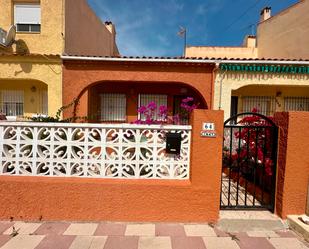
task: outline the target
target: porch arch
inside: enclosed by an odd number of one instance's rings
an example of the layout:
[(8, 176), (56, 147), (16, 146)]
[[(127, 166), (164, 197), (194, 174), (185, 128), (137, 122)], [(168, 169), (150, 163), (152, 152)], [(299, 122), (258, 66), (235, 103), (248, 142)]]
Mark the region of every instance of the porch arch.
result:
[[(199, 105), (199, 109), (208, 109), (208, 104), (205, 98), (199, 90), (193, 86), (188, 83), (182, 82), (169, 81), (163, 82), (159, 81), (120, 81), (116, 80), (112, 81), (106, 80), (99, 81), (93, 82), (82, 89), (76, 98), (77, 100), (74, 105), (72, 114), (74, 118), (75, 117), (91, 116), (92, 112), (91, 110), (93, 103), (93, 99), (94, 95), (98, 95), (100, 93), (125, 93), (129, 102), (134, 102), (134, 100), (136, 105), (134, 111), (132, 109), (132, 103), (128, 103), (129, 105), (127, 111), (131, 111), (130, 116), (132, 116), (132, 112), (137, 111), (137, 99), (139, 94), (167, 94), (168, 96), (169, 102), (171, 102), (171, 98), (175, 96), (180, 97), (192, 96)], [(135, 116), (138, 114), (135, 112)]]
[(15, 79), (9, 78), (0, 78), (0, 110), (4, 112), (8, 116), (17, 116), (21, 118), (27, 117), (31, 117), (35, 114), (48, 114), (48, 84), (40, 80), (29, 78), (19, 78)]

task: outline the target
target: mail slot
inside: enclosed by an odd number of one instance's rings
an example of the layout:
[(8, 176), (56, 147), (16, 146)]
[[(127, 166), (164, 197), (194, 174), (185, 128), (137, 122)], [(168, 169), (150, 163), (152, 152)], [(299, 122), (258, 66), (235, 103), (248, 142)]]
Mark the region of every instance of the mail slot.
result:
[(166, 136), (166, 153), (175, 154), (180, 154), (181, 144), (181, 134), (179, 133), (167, 133)]

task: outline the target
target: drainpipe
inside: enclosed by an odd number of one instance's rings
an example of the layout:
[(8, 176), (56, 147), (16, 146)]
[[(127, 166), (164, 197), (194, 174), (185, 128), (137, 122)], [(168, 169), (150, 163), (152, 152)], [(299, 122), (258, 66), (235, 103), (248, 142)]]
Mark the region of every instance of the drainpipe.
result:
[(212, 77), (211, 92), (212, 96), (210, 106), (211, 109), (213, 109), (215, 104), (214, 102), (216, 101), (214, 101), (215, 97), (215, 86), (216, 76), (215, 74), (216, 72), (219, 68), (220, 62), (215, 62), (215, 66), (213, 70), (212, 71)]
[(222, 82), (223, 84), (223, 79), (224, 79), (226, 72), (227, 74), (227, 69), (221, 74), (220, 81), (220, 90), (219, 101), (219, 105), (218, 109), (221, 110), (222, 106), (221, 107), (222, 103), (222, 90), (223, 86)]

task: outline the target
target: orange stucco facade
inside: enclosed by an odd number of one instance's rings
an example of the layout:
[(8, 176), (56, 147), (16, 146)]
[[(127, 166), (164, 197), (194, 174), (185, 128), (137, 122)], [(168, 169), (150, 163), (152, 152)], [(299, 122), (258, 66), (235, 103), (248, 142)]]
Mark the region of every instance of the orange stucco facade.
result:
[[(64, 114), (66, 118), (74, 115), (82, 117), (91, 115), (90, 109), (97, 109), (96, 103), (92, 104), (95, 97), (92, 95), (101, 92), (119, 92), (126, 93), (128, 98), (127, 109), (127, 122), (135, 120), (137, 116), (137, 95), (140, 93), (159, 94), (180, 95), (192, 95), (199, 99), (200, 108), (205, 109), (211, 109), (213, 101), (213, 65), (183, 63), (149, 62), (145, 61), (141, 62), (113, 61), (101, 61), (97, 62), (93, 61), (68, 61), (64, 60), (63, 81), (63, 101), (64, 105), (69, 104), (75, 98), (81, 99), (78, 106), (75, 110), (67, 110)], [(181, 93), (185, 90), (185, 94)]]
[(279, 139), (278, 164), (276, 200), (276, 213), (285, 219), (287, 215), (294, 214), (304, 214), (306, 211), (307, 195), (309, 180), (309, 144), (308, 139), (309, 135), (309, 131), (307, 127), (309, 120), (309, 112), (285, 112), (281, 113), (275, 113), (275, 119), (280, 128)]
[[(190, 176), (190, 180), (131, 180), (64, 178), (0, 176), (0, 198), (1, 202), (0, 219), (31, 220), (82, 220), (97, 221), (101, 220), (116, 221), (170, 221), (213, 222), (217, 220), (219, 215), (221, 166), (223, 125), (223, 111), (195, 110), (191, 119), (192, 129), (192, 138)], [(217, 136), (213, 138), (200, 137), (203, 122), (211, 122), (215, 124)]]

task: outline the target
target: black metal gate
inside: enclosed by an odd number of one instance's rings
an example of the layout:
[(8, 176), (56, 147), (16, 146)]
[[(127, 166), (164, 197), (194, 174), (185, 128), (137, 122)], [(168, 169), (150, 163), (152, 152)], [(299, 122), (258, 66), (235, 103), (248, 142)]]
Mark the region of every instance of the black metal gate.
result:
[(269, 118), (260, 114), (252, 112), (253, 113), (242, 113), (232, 117), (224, 122), (223, 158), (222, 167), (221, 192), (220, 205), (222, 209), (267, 209), (273, 212), (274, 208), (276, 177), (277, 149), (278, 137), (278, 129), (274, 122)]

